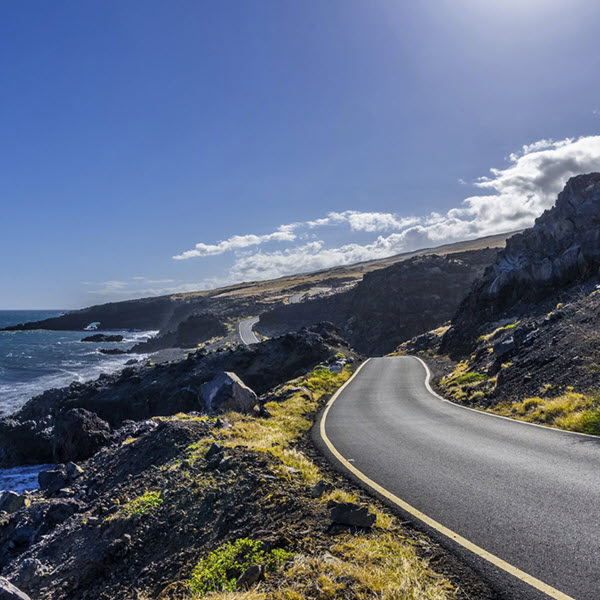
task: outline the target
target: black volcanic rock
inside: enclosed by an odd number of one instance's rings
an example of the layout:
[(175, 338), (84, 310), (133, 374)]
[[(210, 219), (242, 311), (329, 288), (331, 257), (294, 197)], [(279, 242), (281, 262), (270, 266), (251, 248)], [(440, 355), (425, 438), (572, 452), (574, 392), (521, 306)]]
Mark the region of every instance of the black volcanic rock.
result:
[(440, 256), (434, 255), (415, 257), (366, 274), (361, 282), (348, 291), (325, 297), (294, 304), (282, 305), (262, 314), (257, 329), (268, 336), (284, 330), (292, 330), (320, 321), (330, 321), (340, 328), (343, 337), (362, 354), (381, 355), (393, 351), (401, 342), (442, 325), (451, 318), (473, 282), (495, 259), (498, 249), (482, 249)]
[(236, 350), (207, 353), (201, 350), (188, 356), (185, 360), (146, 367), (128, 367), (120, 373), (102, 376), (90, 383), (74, 383), (65, 388), (49, 390), (31, 400), (17, 413), (6, 419), (0, 419), (0, 468), (26, 464), (46, 463), (58, 461), (77, 460), (112, 440), (108, 426), (115, 429), (128, 420), (141, 421), (156, 416), (204, 410), (202, 399), (202, 386), (224, 372), (232, 372), (259, 395), (282, 383), (305, 373), (316, 365), (332, 360), (340, 349), (350, 354), (346, 343), (332, 324), (323, 323), (316, 326), (250, 346), (240, 346)]
[(193, 314), (178, 324), (174, 331), (170, 331), (148, 340), (137, 344), (131, 349), (131, 352), (147, 353), (168, 348), (194, 348), (199, 344), (208, 340), (214, 337), (226, 336), (228, 332), (220, 317), (214, 314), (209, 313)]
[(510, 238), (504, 250), (500, 251), (495, 262), (484, 273), (461, 304), (453, 320), (451, 329), (445, 335), (441, 347), (443, 352), (458, 355), (469, 352), (477, 336), (482, 333), (485, 324), (509, 316), (532, 313), (537, 305), (559, 294), (574, 284), (597, 280), (600, 263), (600, 172), (572, 177), (557, 198), (556, 205), (538, 218), (532, 228)]
[(80, 408), (74, 408), (58, 415), (54, 424), (53, 447), (54, 458), (56, 462), (62, 462), (84, 460), (90, 457), (101, 447), (110, 441), (111, 431), (109, 425), (95, 414)]
[(122, 335), (93, 334), (95, 335), (88, 336), (81, 339), (81, 342), (98, 342), (102, 343), (117, 342), (122, 342), (124, 338)]

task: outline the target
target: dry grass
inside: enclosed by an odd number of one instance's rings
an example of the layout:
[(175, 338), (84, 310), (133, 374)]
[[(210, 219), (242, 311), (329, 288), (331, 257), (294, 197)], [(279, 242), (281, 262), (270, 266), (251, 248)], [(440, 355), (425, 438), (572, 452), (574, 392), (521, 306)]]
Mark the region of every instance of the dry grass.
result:
[[(386, 600), (450, 600), (455, 597), (454, 589), (448, 580), (431, 569), (426, 559), (420, 558), (416, 551), (418, 544), (404, 535), (394, 516), (382, 509), (369, 506), (376, 517), (375, 527), (368, 533), (346, 534), (338, 538), (326, 553), (312, 556), (297, 555), (285, 572), (266, 579), (248, 591), (212, 593), (203, 597), (213, 600), (327, 600), (336, 598)], [(270, 402), (266, 406), (272, 417), (264, 419), (232, 413), (226, 415), (233, 428), (221, 432), (226, 446), (242, 446), (255, 451), (269, 453), (281, 462), (277, 472), (284, 480), (299, 476), (309, 487), (324, 477), (319, 468), (292, 444), (312, 426), (312, 417), (322, 398), (338, 389), (351, 376), (351, 369), (347, 368), (340, 374), (333, 374), (326, 370), (316, 370), (307, 376), (290, 382), (290, 387), (302, 387), (303, 391), (296, 392), (282, 402)], [(330, 500), (359, 503), (358, 495), (340, 489), (333, 489), (314, 502), (326, 503)], [(201, 440), (189, 448), (191, 455), (204, 453), (210, 440)], [(291, 474), (287, 467), (298, 469), (299, 474)]]
[(495, 413), (529, 422), (542, 424), (561, 429), (591, 434), (600, 435), (600, 394), (596, 393), (590, 394), (583, 394), (570, 391), (553, 398), (532, 397), (516, 403), (504, 403), (489, 409)]
[(490, 382), (487, 374), (476, 372), (468, 372), (469, 366), (468, 361), (461, 361), (452, 373), (440, 381), (440, 386), (445, 395), (459, 402), (467, 401), (478, 402), (482, 400), (485, 396), (485, 392)]
[(455, 597), (455, 592), (450, 582), (433, 571), (426, 562), (417, 556), (414, 544), (394, 533), (385, 532), (362, 535), (343, 535), (327, 552), (317, 556), (297, 555), (285, 572), (283, 581), (271, 588), (268, 581), (247, 592), (235, 592), (212, 594), (205, 596), (212, 600), (329, 600), (337, 598), (350, 598), (359, 600), (450, 600)]
[(389, 600), (447, 600), (454, 597), (453, 587), (446, 579), (434, 573), (425, 562), (419, 559), (413, 546), (399, 536), (389, 533), (379, 533), (359, 536), (345, 536), (330, 548), (330, 553), (315, 557), (298, 555), (286, 572), (286, 582), (272, 597), (278, 600), (291, 600), (304, 599), (325, 600), (338, 597), (354, 598), (358, 600), (368, 599)]

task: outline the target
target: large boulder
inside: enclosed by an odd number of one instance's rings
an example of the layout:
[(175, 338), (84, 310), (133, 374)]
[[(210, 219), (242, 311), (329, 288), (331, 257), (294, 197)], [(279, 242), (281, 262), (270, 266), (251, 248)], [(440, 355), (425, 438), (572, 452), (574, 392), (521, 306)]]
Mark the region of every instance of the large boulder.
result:
[(54, 494), (67, 485), (68, 477), (64, 468), (65, 467), (59, 466), (58, 468), (49, 470), (41, 471), (38, 475), (38, 483), (41, 490), (50, 495)]
[(243, 383), (241, 379), (234, 373), (230, 372), (223, 372), (210, 381), (200, 386), (200, 391), (205, 410), (210, 413), (232, 411), (243, 412), (250, 413), (257, 402), (257, 397), (256, 393)]
[(354, 527), (369, 528), (376, 522), (376, 515), (369, 512), (367, 507), (358, 505), (353, 503), (345, 502), (339, 503), (332, 500), (328, 505), (330, 509), (330, 517), (333, 523), (343, 525)]
[(90, 457), (111, 440), (111, 430), (109, 425), (94, 413), (80, 408), (75, 408), (60, 414), (56, 418), (53, 437), (53, 453), (55, 462), (62, 462), (84, 460)]

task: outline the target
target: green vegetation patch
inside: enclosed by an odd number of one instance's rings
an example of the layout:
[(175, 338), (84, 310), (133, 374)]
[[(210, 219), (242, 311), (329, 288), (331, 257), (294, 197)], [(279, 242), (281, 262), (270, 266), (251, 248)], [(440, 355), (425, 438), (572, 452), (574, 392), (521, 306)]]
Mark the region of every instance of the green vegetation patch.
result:
[(249, 568), (255, 566), (261, 566), (265, 574), (276, 570), (280, 568), (293, 557), (292, 553), (280, 548), (265, 551), (262, 542), (246, 538), (239, 538), (235, 541), (226, 543), (210, 553), (195, 566), (188, 584), (192, 593), (198, 597), (202, 597), (211, 592), (234, 591), (239, 577)]
[(447, 385), (451, 386), (454, 385), (465, 385), (487, 380), (489, 375), (483, 373), (475, 372), (470, 372), (458, 376), (448, 381)]
[(127, 516), (131, 516), (135, 514), (144, 514), (157, 508), (165, 501), (162, 499), (160, 492), (147, 491), (143, 495), (136, 498), (123, 507), (123, 513)]

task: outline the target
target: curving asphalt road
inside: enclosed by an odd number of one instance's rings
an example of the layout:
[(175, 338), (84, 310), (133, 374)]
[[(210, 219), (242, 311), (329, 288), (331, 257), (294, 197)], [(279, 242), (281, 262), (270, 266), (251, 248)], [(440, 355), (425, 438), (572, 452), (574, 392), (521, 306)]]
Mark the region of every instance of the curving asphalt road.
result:
[(245, 345), (249, 345), (259, 343), (258, 339), (253, 331), (253, 327), (259, 322), (259, 317), (254, 317), (252, 318), (246, 319), (240, 322), (238, 327), (239, 331), (239, 335), (241, 340)]
[[(428, 387), (428, 370), (419, 359), (412, 357), (388, 357), (369, 360), (326, 409), (321, 420), (320, 435), (337, 461), (360, 478), (366, 487), (373, 487), (389, 499), (394, 495), (414, 510), (401, 506), (402, 511), (453, 548), (456, 534), (467, 541), (454, 549), (480, 572), (493, 571), (492, 580), (503, 598), (574, 598), (580, 600), (598, 600), (600, 596), (600, 439), (533, 426), (467, 409), (440, 399)], [(469, 544), (477, 546), (483, 553), (477, 554)], [(540, 584), (527, 580), (527, 575), (539, 580)], [(508, 572), (501, 566), (506, 560)], [(495, 566), (488, 561), (499, 559)]]

